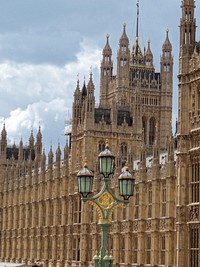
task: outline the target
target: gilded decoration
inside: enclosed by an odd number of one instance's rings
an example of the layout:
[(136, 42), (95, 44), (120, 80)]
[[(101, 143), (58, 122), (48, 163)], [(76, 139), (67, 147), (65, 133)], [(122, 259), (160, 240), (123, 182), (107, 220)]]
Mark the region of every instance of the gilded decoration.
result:
[(110, 193), (106, 192), (105, 192), (98, 198), (98, 202), (101, 208), (105, 210), (107, 210), (111, 208), (112, 207), (114, 203), (114, 199)]

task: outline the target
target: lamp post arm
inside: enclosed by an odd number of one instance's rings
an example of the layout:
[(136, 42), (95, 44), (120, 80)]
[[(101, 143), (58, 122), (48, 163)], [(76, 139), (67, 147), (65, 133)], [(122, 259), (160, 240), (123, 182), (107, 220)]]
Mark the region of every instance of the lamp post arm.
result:
[(114, 195), (109, 187), (109, 179), (103, 179), (104, 183), (102, 188), (100, 192), (94, 196), (90, 198), (83, 198), (81, 199), (85, 202), (87, 202), (92, 205), (97, 209), (99, 216), (99, 222), (111, 222), (112, 220), (111, 215), (112, 217), (113, 210), (117, 207), (121, 205), (127, 204), (129, 203), (128, 200), (123, 200), (119, 199)]

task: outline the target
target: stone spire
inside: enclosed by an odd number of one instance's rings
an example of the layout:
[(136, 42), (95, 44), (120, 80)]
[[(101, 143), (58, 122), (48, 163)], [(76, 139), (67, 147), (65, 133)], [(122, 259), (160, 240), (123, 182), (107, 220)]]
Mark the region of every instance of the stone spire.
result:
[(5, 122), (3, 125), (3, 128), (1, 132), (0, 147), (0, 153), (1, 159), (5, 161), (6, 159), (7, 142), (7, 132), (5, 126)]

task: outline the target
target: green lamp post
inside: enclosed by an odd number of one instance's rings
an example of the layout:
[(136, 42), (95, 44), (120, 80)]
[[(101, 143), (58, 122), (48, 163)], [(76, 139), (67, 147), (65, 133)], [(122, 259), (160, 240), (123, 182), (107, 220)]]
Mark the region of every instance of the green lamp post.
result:
[(103, 184), (102, 188), (100, 192), (94, 196), (89, 198), (88, 195), (92, 193), (94, 175), (92, 171), (88, 169), (87, 165), (87, 161), (84, 162), (84, 168), (79, 171), (77, 175), (78, 181), (78, 189), (79, 193), (83, 196), (82, 200), (92, 205), (97, 209), (99, 217), (99, 221), (98, 223), (102, 230), (101, 245), (100, 254), (97, 253), (94, 257), (94, 267), (112, 267), (113, 263), (113, 259), (112, 255), (108, 255), (108, 230), (111, 225), (112, 217), (113, 210), (117, 207), (129, 203), (128, 198), (133, 195), (135, 179), (132, 176), (128, 170), (128, 165), (126, 162), (126, 167), (119, 177), (119, 191), (120, 195), (125, 199), (122, 200), (117, 198), (112, 192), (109, 186), (109, 182), (111, 178), (114, 173), (115, 161), (115, 157), (110, 150), (108, 145), (108, 141), (106, 140), (105, 150), (99, 154), (99, 160), (101, 179), (103, 180)]

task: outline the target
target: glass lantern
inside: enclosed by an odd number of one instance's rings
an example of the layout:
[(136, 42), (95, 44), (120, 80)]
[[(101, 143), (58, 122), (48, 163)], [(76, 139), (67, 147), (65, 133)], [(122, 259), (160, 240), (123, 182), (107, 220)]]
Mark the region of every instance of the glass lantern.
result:
[(78, 181), (78, 191), (83, 197), (87, 197), (91, 192), (92, 194), (93, 187), (93, 183), (94, 175), (92, 171), (88, 169), (87, 165), (87, 161), (85, 159), (84, 164), (84, 168), (79, 171), (77, 175)]
[(126, 170), (122, 172), (118, 179), (119, 179), (119, 185), (120, 195), (125, 199), (123, 200), (127, 200), (132, 196), (133, 196), (135, 180), (131, 174), (128, 170), (128, 164), (126, 161), (125, 169)]
[(114, 173), (115, 161), (115, 157), (109, 149), (108, 142), (108, 140), (106, 140), (106, 143), (105, 150), (100, 153), (99, 156), (100, 172), (104, 177), (104, 178), (108, 178), (110, 174), (112, 174)]

